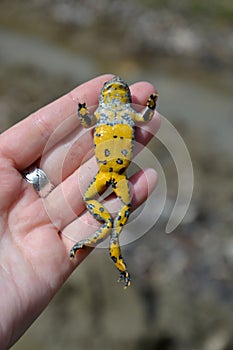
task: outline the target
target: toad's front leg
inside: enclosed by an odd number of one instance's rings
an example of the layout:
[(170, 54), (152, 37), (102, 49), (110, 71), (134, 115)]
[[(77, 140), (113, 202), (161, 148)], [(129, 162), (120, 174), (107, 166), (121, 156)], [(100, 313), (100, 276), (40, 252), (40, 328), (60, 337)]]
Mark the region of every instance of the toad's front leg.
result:
[(94, 125), (95, 125), (97, 121), (96, 114), (90, 115), (87, 107), (85, 102), (83, 103), (79, 103), (78, 106), (78, 117), (83, 127), (88, 128), (89, 128)]
[(156, 110), (156, 105), (158, 97), (159, 96), (155, 93), (154, 93), (150, 95), (147, 101), (146, 108), (140, 113), (136, 113), (136, 112), (132, 114), (132, 118), (137, 122), (147, 122), (151, 120), (154, 114), (155, 108)]

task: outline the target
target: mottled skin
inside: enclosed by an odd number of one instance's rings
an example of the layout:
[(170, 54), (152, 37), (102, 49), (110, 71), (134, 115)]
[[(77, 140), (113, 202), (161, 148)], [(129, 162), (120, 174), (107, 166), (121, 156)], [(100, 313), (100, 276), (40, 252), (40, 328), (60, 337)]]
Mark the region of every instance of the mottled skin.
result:
[[(135, 122), (147, 122), (153, 117), (156, 106), (157, 95), (153, 94), (148, 98), (147, 107), (140, 113), (136, 112), (131, 106), (132, 99), (128, 85), (117, 76), (104, 84), (99, 97), (99, 106), (91, 117), (85, 103), (79, 104), (78, 115), (82, 125), (87, 129), (95, 124), (94, 139), (95, 155), (99, 168), (98, 172), (91, 182), (83, 197), (87, 208), (92, 215), (103, 224), (91, 237), (77, 242), (70, 251), (70, 257), (73, 258), (78, 250), (87, 246), (95, 246), (104, 240), (110, 235), (110, 255), (116, 267), (120, 272), (120, 280), (124, 281), (125, 288), (130, 285), (130, 276), (120, 250), (119, 239), (120, 234), (129, 217), (131, 206), (130, 190), (126, 172), (131, 160), (133, 147)], [(114, 219), (105, 207), (95, 199), (97, 195), (104, 192), (110, 185), (116, 195), (122, 202), (122, 206)]]

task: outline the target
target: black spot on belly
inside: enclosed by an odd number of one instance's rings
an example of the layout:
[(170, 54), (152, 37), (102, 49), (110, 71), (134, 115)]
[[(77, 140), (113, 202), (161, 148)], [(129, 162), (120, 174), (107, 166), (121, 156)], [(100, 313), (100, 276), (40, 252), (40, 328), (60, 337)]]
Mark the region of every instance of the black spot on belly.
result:
[(121, 152), (125, 157), (128, 153), (128, 151), (126, 149), (122, 149)]
[(119, 171), (120, 176), (121, 175), (126, 171), (126, 167), (121, 168)]
[(104, 152), (106, 157), (108, 157), (110, 154), (110, 150), (109, 149), (105, 149), (105, 151)]
[(98, 163), (105, 165), (107, 165), (107, 161), (105, 160), (101, 160), (98, 158), (96, 158)]
[(123, 164), (123, 160), (120, 158), (119, 157), (116, 161), (117, 164)]

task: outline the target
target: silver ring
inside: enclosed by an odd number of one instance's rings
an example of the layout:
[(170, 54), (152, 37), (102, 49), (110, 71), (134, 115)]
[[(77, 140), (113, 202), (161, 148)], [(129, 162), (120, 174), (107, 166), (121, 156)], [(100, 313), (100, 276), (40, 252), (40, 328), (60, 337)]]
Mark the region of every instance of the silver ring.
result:
[(26, 181), (31, 184), (32, 184), (35, 190), (39, 195), (41, 198), (45, 198), (54, 188), (55, 187), (50, 181), (44, 171), (39, 168), (29, 168), (29, 169), (23, 172), (23, 176)]

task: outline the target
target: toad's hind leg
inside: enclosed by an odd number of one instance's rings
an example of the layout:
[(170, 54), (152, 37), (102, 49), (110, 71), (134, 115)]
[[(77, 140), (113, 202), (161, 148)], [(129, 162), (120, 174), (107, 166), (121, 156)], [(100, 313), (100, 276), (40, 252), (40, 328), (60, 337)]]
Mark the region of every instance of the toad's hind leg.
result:
[(126, 288), (130, 285), (130, 276), (125, 262), (122, 256), (119, 241), (119, 236), (121, 232), (129, 217), (131, 205), (130, 198), (130, 194), (128, 181), (125, 175), (119, 176), (119, 178), (116, 185), (113, 189), (116, 194), (120, 199), (122, 201), (123, 205), (119, 211), (114, 221), (113, 229), (110, 236), (110, 247), (109, 247), (111, 259), (112, 259), (116, 267), (120, 272), (120, 277), (119, 281), (123, 280)]
[(87, 208), (92, 215), (99, 221), (104, 222), (104, 223), (91, 237), (82, 240), (78, 242), (74, 245), (70, 251), (70, 259), (74, 258), (75, 255), (78, 250), (87, 246), (93, 247), (100, 243), (108, 237), (112, 229), (113, 225), (113, 220), (110, 214), (106, 208), (100, 203), (95, 199), (92, 198), (97, 194), (105, 190), (106, 188), (106, 184), (99, 180), (99, 172), (91, 183), (89, 187), (84, 195), (84, 199)]

